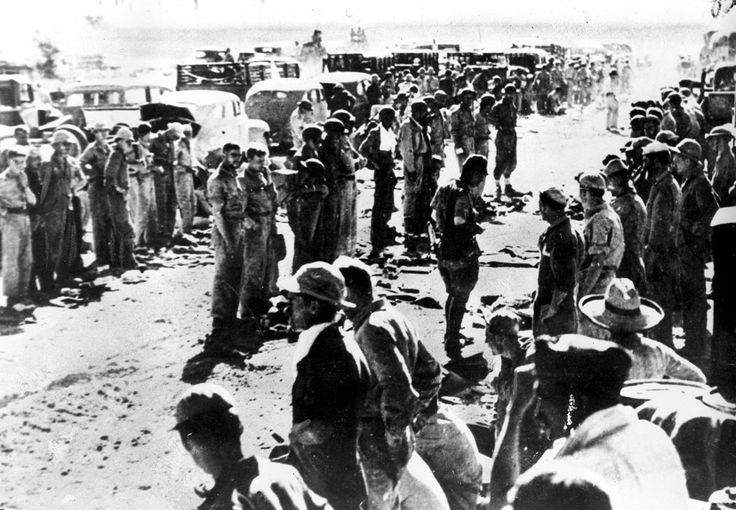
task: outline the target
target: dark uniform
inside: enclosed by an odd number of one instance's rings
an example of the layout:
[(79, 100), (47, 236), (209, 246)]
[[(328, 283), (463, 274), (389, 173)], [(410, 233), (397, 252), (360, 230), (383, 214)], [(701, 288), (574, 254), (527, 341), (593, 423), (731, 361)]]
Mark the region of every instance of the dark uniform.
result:
[(174, 231), (177, 207), (177, 203), (174, 176), (175, 150), (173, 144), (163, 132), (157, 138), (153, 139), (150, 145), (150, 151), (153, 155), (155, 198), (157, 206), (158, 224), (159, 235), (157, 245), (164, 245), (170, 242)]
[(646, 233), (647, 213), (645, 203), (628, 184), (626, 189), (612, 200), (611, 205), (620, 218), (623, 229), (625, 246), (623, 258), (616, 274), (620, 278), (629, 278), (640, 293), (644, 293), (646, 288), (646, 277), (643, 258), (644, 254), (644, 242)]
[(252, 228), (244, 227), (243, 243), (244, 247), (242, 276), (240, 283), (240, 317), (244, 319), (257, 318), (266, 313), (270, 307), (269, 299), (278, 293), (276, 282), (278, 275), (278, 262), (275, 250), (274, 240), (277, 233), (275, 220), (276, 208), (276, 193), (267, 167), (260, 171), (246, 167), (239, 180), (245, 196), (245, 217), (250, 219), (255, 224)]
[(239, 284), (242, 273), (244, 248), (243, 241), (244, 237), (243, 222), (245, 215), (245, 192), (237, 177), (237, 167), (233, 167), (223, 162), (209, 179), (207, 185), (207, 190), (210, 203), (214, 206), (221, 204), (220, 213), (228, 230), (229, 237), (231, 244), (229, 253), (226, 248), (221, 233), (215, 224), (212, 229), (212, 244), (215, 251), (215, 264), (211, 314), (213, 319), (221, 321), (225, 324), (231, 323), (237, 318), (239, 294)]
[[(475, 237), (477, 229), (476, 219), (469, 187), (459, 179), (439, 187), (432, 203), (440, 236), (440, 244), (438, 252), (438, 267), (447, 291), (448, 297), (445, 308), (446, 329), (445, 338), (446, 346), (458, 343), (467, 301), (478, 280), (480, 251)], [(464, 224), (456, 226), (454, 220), (455, 216), (466, 219)]]
[(718, 203), (710, 183), (703, 172), (699, 172), (696, 176), (688, 178), (683, 184), (680, 205), (680, 222), (677, 237), (677, 249), (679, 256), (680, 295), (682, 300), (683, 324), (686, 341), (685, 348), (689, 356), (695, 357), (703, 354), (707, 332), (706, 328), (708, 306), (706, 300), (705, 264), (711, 258), (710, 223), (718, 208)]
[(294, 235), (294, 251), (292, 265), (292, 273), (296, 272), (302, 265), (319, 260), (320, 233), (317, 231), (327, 189), (327, 182), (324, 172), (311, 173), (305, 163), (308, 159), (317, 158), (317, 153), (305, 144), (301, 148), (294, 157), (294, 167), (297, 172), (295, 187), (291, 192), (286, 204), (288, 221)]
[(367, 159), (374, 172), (374, 199), (371, 220), (371, 242), (373, 250), (379, 250), (389, 244), (392, 240), (392, 233), (388, 225), (395, 206), (394, 201), (394, 189), (397, 181), (394, 170), (395, 164), (392, 150), (381, 150), (381, 131), (383, 127), (379, 125), (370, 131), (358, 150)]
[(516, 132), (517, 116), (517, 108), (510, 100), (505, 99), (494, 105), (491, 111), (491, 122), (498, 130), (495, 141), (496, 151), (495, 166), (493, 174), (496, 181), (500, 180), (502, 176), (509, 177), (516, 167), (517, 163), (517, 136)]
[[(562, 334), (575, 332), (577, 327), (576, 300), (575, 301), (576, 270), (577, 264), (583, 248), (583, 241), (571, 226), (570, 219), (566, 216), (562, 216), (559, 220), (549, 226), (539, 239), (540, 259), (538, 278), (538, 288), (534, 304), (533, 333), (535, 337), (544, 334), (556, 336)], [(544, 308), (552, 304), (553, 292), (564, 292), (566, 295), (554, 316), (546, 319), (542, 317)]]
[(132, 154), (127, 156), (118, 149), (111, 153), (105, 168), (105, 177), (104, 184), (107, 196), (108, 206), (112, 228), (111, 245), (111, 268), (126, 269), (135, 268), (137, 264), (133, 253), (134, 243), (134, 232), (130, 220), (128, 205), (128, 194), (129, 188), (128, 165), (136, 158), (135, 149)]
[(450, 107), (450, 130), (458, 162), (458, 168), (461, 169), (464, 162), (467, 157), (475, 153), (475, 123), (472, 111), (462, 103)]
[(111, 249), (110, 245), (111, 223), (104, 185), (104, 169), (111, 151), (109, 144), (95, 142), (87, 147), (80, 158), (80, 164), (82, 171), (87, 177), (88, 186), (87, 190), (92, 221), (94, 250), (97, 264), (106, 265), (110, 263)]
[(645, 254), (644, 258), (649, 297), (661, 306), (665, 315), (661, 323), (648, 332), (650, 337), (672, 347), (672, 312), (676, 302), (678, 257), (676, 243), (676, 236), (679, 229), (679, 206), (681, 195), (680, 189), (672, 174), (668, 171), (655, 178), (647, 203), (647, 215), (648, 219), (646, 232)]

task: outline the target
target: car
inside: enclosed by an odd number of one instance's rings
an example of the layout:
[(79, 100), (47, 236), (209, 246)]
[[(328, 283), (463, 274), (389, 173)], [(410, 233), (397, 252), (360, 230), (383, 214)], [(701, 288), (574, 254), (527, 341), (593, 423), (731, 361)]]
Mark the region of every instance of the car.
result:
[(170, 87), (158, 83), (139, 81), (131, 81), (126, 83), (92, 82), (75, 84), (65, 89), (59, 103), (61, 111), (75, 119), (75, 123), (81, 127), (88, 126), (99, 122), (109, 127), (122, 123), (132, 126), (138, 121), (139, 106), (143, 104), (157, 101), (162, 95), (172, 91)]
[(34, 87), (28, 76), (20, 74), (0, 75), (0, 126), (17, 126), (24, 125), (29, 128), (34, 136), (40, 126), (63, 116), (61, 112), (51, 104), (43, 101), (41, 95)]
[(506, 55), (509, 65), (525, 67), (530, 73), (535, 73), (537, 66), (543, 66), (547, 64), (551, 56), (547, 51), (537, 48), (530, 48), (512, 48), (506, 51)]
[(736, 94), (736, 62), (733, 61), (720, 64), (713, 69), (712, 73), (703, 72), (704, 96), (701, 106), (704, 115), (710, 127), (734, 122), (734, 106)]
[(277, 78), (262, 81), (254, 85), (247, 93), (245, 103), (245, 111), (250, 119), (260, 119), (268, 123), (270, 131), (270, 143), (282, 150), (288, 149), (293, 145), (292, 134), (290, 128), (290, 117), (300, 101), (308, 100), (312, 103), (315, 122), (323, 122), (327, 117), (327, 105), (323, 88), (319, 82), (312, 80), (289, 78)]
[(232, 93), (214, 90), (190, 90), (173, 92), (164, 95), (156, 102), (140, 105), (140, 120), (150, 123), (154, 131), (164, 130), (169, 122), (180, 122), (192, 125), (194, 137), (194, 155), (202, 162), (210, 151), (216, 151), (228, 142), (238, 143), (244, 148), (253, 143), (268, 145), (268, 124), (261, 120), (248, 118), (244, 110), (243, 103), (238, 96)]

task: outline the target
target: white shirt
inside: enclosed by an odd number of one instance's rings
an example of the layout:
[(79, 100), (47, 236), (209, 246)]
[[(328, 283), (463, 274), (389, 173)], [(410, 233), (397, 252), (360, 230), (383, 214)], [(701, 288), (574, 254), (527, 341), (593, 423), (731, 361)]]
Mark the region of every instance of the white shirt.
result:
[(392, 130), (387, 130), (383, 125), (379, 125), (380, 143), (379, 150), (382, 151), (394, 152), (397, 144), (396, 136)]
[(326, 322), (324, 323), (316, 324), (301, 332), (298, 339), (292, 363), (292, 381), (296, 381), (297, 371), (297, 366), (300, 361), (309, 354), (313, 344), (316, 339), (325, 329), (333, 324), (333, 322)]

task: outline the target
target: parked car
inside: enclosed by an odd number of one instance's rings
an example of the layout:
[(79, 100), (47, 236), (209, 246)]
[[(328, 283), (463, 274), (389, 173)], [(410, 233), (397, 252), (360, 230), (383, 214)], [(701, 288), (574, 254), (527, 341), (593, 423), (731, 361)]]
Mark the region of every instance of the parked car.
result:
[(168, 123), (175, 121), (192, 125), (194, 136), (194, 154), (201, 162), (209, 152), (220, 148), (227, 142), (239, 143), (244, 149), (251, 143), (268, 144), (268, 124), (261, 120), (249, 119), (245, 113), (242, 101), (234, 94), (222, 91), (202, 90), (167, 93), (156, 102), (140, 105), (140, 120), (150, 122), (154, 130), (164, 130)]
[(59, 104), (62, 112), (73, 117), (74, 123), (82, 127), (100, 122), (109, 127), (122, 123), (132, 126), (139, 120), (139, 107), (143, 104), (158, 101), (163, 94), (171, 92), (171, 88), (160, 84), (138, 81), (125, 83), (83, 83), (72, 85), (65, 90)]
[(315, 122), (321, 122), (327, 119), (327, 105), (323, 88), (320, 83), (312, 80), (289, 78), (278, 78), (263, 81), (256, 84), (247, 92), (245, 103), (245, 111), (250, 119), (260, 119), (268, 123), (270, 131), (270, 143), (274, 146), (278, 146), (282, 151), (289, 148), (293, 145), (292, 134), (290, 128), (290, 117), (300, 101), (308, 100), (312, 103)]
[(547, 65), (551, 55), (546, 51), (538, 48), (513, 48), (506, 51), (506, 55), (509, 65), (520, 66), (524, 67), (529, 70), (529, 73), (535, 73), (538, 65)]
[(0, 75), (0, 125), (7, 126), (14, 126), (25, 125), (33, 132), (43, 125), (62, 116), (61, 112), (48, 102), (41, 101), (40, 95), (27, 76), (19, 74), (10, 74), (8, 75)]

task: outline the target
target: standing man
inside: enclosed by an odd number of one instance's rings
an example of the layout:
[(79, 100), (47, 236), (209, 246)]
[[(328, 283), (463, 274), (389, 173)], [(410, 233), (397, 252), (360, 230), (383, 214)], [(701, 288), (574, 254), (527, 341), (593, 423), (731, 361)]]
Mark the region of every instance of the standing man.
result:
[(25, 299), (28, 294), (32, 265), (31, 228), (28, 208), (35, 205), (36, 199), (28, 184), (28, 178), (25, 172), (25, 165), (26, 155), (20, 147), (11, 147), (6, 151), (8, 168), (0, 174), (0, 230), (2, 237), (2, 280), (3, 292), (6, 297), (6, 309)]
[(446, 111), (444, 107), (447, 97), (443, 91), (437, 91), (434, 95), (424, 98), (424, 102), (428, 105), (428, 131), (432, 155), (441, 157), (443, 163), (445, 158), (445, 140), (449, 135), (449, 129), (446, 117)]
[(321, 241), (317, 260), (332, 262), (339, 256), (338, 249), (338, 238), (340, 230), (340, 215), (342, 211), (342, 202), (337, 185), (337, 177), (347, 172), (342, 168), (345, 162), (341, 153), (341, 138), (344, 133), (345, 125), (338, 119), (330, 118), (323, 124), (324, 136), (318, 152), (319, 158), (325, 168), (325, 180), (329, 191), (324, 201), (318, 227), (321, 232)]
[(155, 248), (170, 245), (175, 225), (177, 205), (174, 175), (174, 168), (175, 156), (174, 143), (178, 138), (176, 129), (167, 129), (151, 141), (150, 150), (153, 157), (153, 170), (158, 220), (158, 234)]
[(501, 179), (502, 175), (505, 181), (504, 192), (509, 199), (523, 195), (512, 188), (510, 176), (517, 166), (517, 142), (516, 125), (517, 121), (516, 94), (516, 87), (512, 84), (507, 84), (504, 88), (504, 95), (501, 101), (493, 106), (491, 113), (491, 121), (498, 131), (495, 142), (496, 148), (496, 164), (494, 170), (494, 177), (496, 184), (496, 199), (500, 200), (502, 194), (501, 187)]
[(694, 140), (686, 137), (672, 150), (674, 166), (683, 183), (680, 204), (680, 222), (677, 234), (677, 249), (679, 256), (679, 271), (680, 295), (682, 300), (683, 324), (686, 339), (685, 356), (697, 363), (702, 362), (707, 334), (707, 315), (708, 305), (706, 299), (705, 264), (711, 257), (710, 223), (718, 208), (718, 202), (712, 187), (704, 173), (701, 161), (701, 146)]
[(134, 244), (134, 234), (130, 219), (127, 202), (128, 198), (129, 183), (128, 170), (129, 164), (140, 164), (142, 155), (134, 149), (134, 137), (132, 131), (126, 127), (120, 127), (116, 133), (114, 141), (115, 147), (106, 163), (104, 184), (106, 192), (112, 228), (111, 244), (112, 246), (111, 271), (118, 274), (138, 266), (133, 252)]
[(408, 253), (416, 253), (419, 237), (423, 234), (427, 219), (422, 213), (426, 210), (421, 202), (423, 182), (429, 169), (431, 158), (431, 151), (426, 126), (428, 107), (423, 101), (416, 100), (411, 103), (411, 116), (402, 123), (399, 133), (399, 150), (402, 157), (404, 168), (404, 182), (403, 205), (405, 237), (405, 246)]
[(309, 100), (301, 100), (296, 109), (291, 113), (289, 126), (294, 149), (298, 150), (303, 146), (302, 132), (305, 127), (313, 123), (314, 116), (313, 111), (313, 106)]
[(310, 488), (327, 499), (336, 510), (357, 510), (365, 497), (365, 488), (357, 458), (357, 446), (359, 425), (364, 399), (370, 387), (370, 372), (360, 348), (351, 337), (345, 337), (336, 322), (339, 309), (355, 307), (346, 300), (345, 282), (339, 271), (323, 261), (303, 265), (282, 287), (288, 293), (291, 327), (300, 333), (291, 367), (293, 380), (292, 393), (292, 427), (289, 437), (292, 462), (299, 470)]
[[(213, 339), (224, 338), (233, 328), (237, 322), (239, 294), (239, 284), (242, 274), (244, 247), (245, 191), (239, 182), (238, 175), (242, 154), (239, 145), (228, 143), (223, 146), (222, 152), (224, 159), (207, 182), (208, 197), (212, 208), (213, 227), (212, 232), (212, 243), (215, 253), (214, 281), (211, 295), (212, 335)], [(222, 347), (224, 342), (213, 342), (212, 346)]]
[(88, 185), (87, 189), (92, 220), (93, 240), (97, 266), (110, 265), (111, 243), (110, 237), (112, 228), (104, 185), (104, 170), (111, 151), (110, 147), (106, 142), (109, 131), (102, 123), (96, 123), (93, 127), (93, 132), (95, 139), (94, 143), (88, 145), (80, 158), (81, 169), (87, 178)]
[(157, 205), (155, 199), (155, 187), (152, 163), (152, 155), (150, 151), (151, 141), (151, 129), (148, 124), (144, 123), (138, 126), (138, 140), (137, 144), (143, 155), (143, 159), (131, 175), (131, 194), (135, 194), (135, 201), (131, 195), (131, 214), (133, 221), (136, 247), (151, 247), (155, 245), (158, 230), (157, 223)]
[(567, 199), (562, 191), (556, 188), (550, 188), (540, 193), (539, 208), (542, 218), (549, 226), (539, 239), (540, 259), (538, 278), (538, 288), (534, 304), (533, 333), (535, 337), (544, 334), (556, 336), (562, 334), (575, 332), (577, 328), (576, 301), (575, 297), (576, 269), (583, 250), (583, 241), (571, 226), (570, 220), (565, 213)]
[(194, 194), (194, 171), (193, 164), (194, 162), (192, 148), (193, 139), (186, 136), (186, 126), (176, 122), (169, 125), (174, 137), (174, 171), (176, 198), (181, 219), (181, 233), (188, 234), (192, 232), (196, 201)]
[[(489, 144), (491, 133), (490, 127), (492, 126), (491, 113), (492, 109), (495, 104), (495, 98), (492, 94), (484, 93), (480, 99), (479, 109), (478, 113), (475, 117), (474, 132), (474, 139), (475, 153), (489, 159)], [(486, 205), (483, 199), (483, 194), (487, 180), (484, 179), (479, 186), (472, 190), (474, 205), (479, 212), (484, 210)]]
[(643, 256), (647, 222), (647, 212), (645, 204), (637, 194), (631, 183), (629, 169), (621, 160), (612, 160), (606, 166), (604, 172), (608, 182), (608, 188), (613, 196), (611, 203), (613, 209), (619, 217), (623, 228), (624, 242), (625, 247), (622, 261), (615, 275), (620, 278), (626, 278), (632, 281), (639, 292), (646, 293), (646, 276)]
[(475, 236), (483, 231), (477, 223), (470, 192), (472, 187), (479, 185), (487, 173), (487, 160), (480, 155), (474, 155), (465, 160), (459, 180), (455, 179), (439, 188), (431, 203), (439, 236), (438, 259), (438, 267), (448, 294), (445, 309), (446, 330), (444, 339), (445, 351), (450, 358), (460, 358), (462, 346), (460, 333), (468, 299), (478, 280), (480, 251)]
[(670, 170), (670, 150), (668, 146), (659, 142), (652, 142), (643, 148), (645, 164), (652, 163), (649, 168), (653, 182), (646, 205), (647, 209), (647, 222), (644, 257), (648, 296), (662, 307), (664, 315), (662, 322), (650, 331), (651, 337), (673, 348), (672, 335), (673, 321), (672, 317), (673, 309), (676, 303), (677, 286), (678, 257), (676, 240), (679, 229), (679, 206), (681, 198), (680, 188)]
[(450, 112), (450, 130), (458, 165), (458, 169), (462, 169), (464, 162), (470, 155), (475, 153), (475, 123), (473, 113), (473, 103), (476, 97), (475, 91), (470, 88), (464, 88), (459, 93), (459, 103), (451, 107)]
[(432, 95), (440, 89), (439, 83), (440, 83), (439, 79), (437, 78), (435, 69), (433, 67), (429, 66), (426, 73), (424, 88), (425, 93)]
[(383, 106), (379, 113), (379, 125), (370, 131), (367, 137), (361, 145), (359, 151), (367, 160), (374, 173), (374, 200), (371, 219), (371, 235), (372, 253), (377, 256), (382, 249), (394, 243), (394, 233), (388, 226), (394, 207), (394, 188), (397, 181), (394, 171), (395, 164), (394, 157), (396, 151), (397, 141), (392, 128), (395, 120), (395, 110), (389, 106)]
[(587, 172), (579, 177), (580, 200), (584, 208), (585, 220), (583, 235), (585, 242), (585, 250), (578, 271), (578, 296), (604, 293), (609, 283), (615, 276), (624, 254), (624, 239), (623, 228), (617, 214), (603, 199), (606, 189), (605, 177), (599, 172)]
[(713, 177), (712, 184), (714, 190), (718, 196), (721, 207), (726, 207), (736, 205), (736, 158), (731, 148), (731, 144), (736, 134), (736, 130), (731, 126), (724, 125), (713, 128), (706, 137), (712, 153), (716, 155), (712, 173)]
[(266, 164), (267, 151), (265, 147), (255, 145), (248, 148), (246, 152), (247, 165), (242, 175), (240, 184), (244, 191), (245, 200), (243, 226), (244, 230), (243, 247), (243, 268), (240, 283), (240, 318), (247, 321), (256, 321), (270, 309), (269, 298), (277, 294), (276, 281), (278, 277), (278, 263), (274, 243), (277, 230), (275, 222), (276, 207), (276, 194), (269, 170)]

